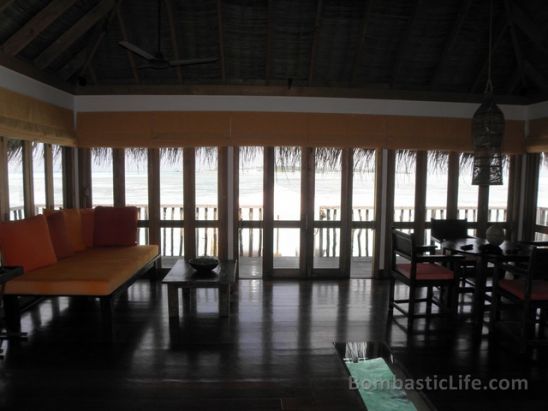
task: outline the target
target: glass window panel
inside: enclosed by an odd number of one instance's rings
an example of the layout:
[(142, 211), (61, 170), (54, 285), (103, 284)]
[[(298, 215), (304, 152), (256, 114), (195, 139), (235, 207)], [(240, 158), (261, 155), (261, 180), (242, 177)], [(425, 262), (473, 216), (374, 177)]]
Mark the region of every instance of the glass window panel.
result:
[(244, 148), (240, 148), (239, 161), (239, 196), (240, 220), (263, 220), (263, 178), (264, 172), (263, 168), (264, 162), (264, 149), (261, 147), (248, 147)]
[(375, 230), (371, 228), (356, 228), (352, 230), (352, 248), (351, 269), (350, 276), (356, 278), (370, 278), (372, 275), (372, 268), (374, 244), (374, 236)]
[(428, 152), (427, 169), (426, 204), (426, 221), (430, 221), (433, 218), (438, 219), (442, 219), (446, 218), (447, 202), (448, 174), (448, 165), (449, 157), (448, 153), (436, 152)]
[(313, 267), (319, 269), (327, 268), (331, 269), (335, 269), (339, 268), (340, 252), (340, 228), (320, 228), (316, 227), (314, 231), (314, 250)]
[(539, 171), (538, 193), (537, 198), (537, 209), (536, 224), (546, 226), (548, 226), (548, 157), (547, 153), (542, 153), (540, 162)]
[(461, 154), (460, 159), (458, 194), (458, 218), (468, 220), (468, 222), (473, 222), (477, 221), (478, 188), (478, 186), (472, 184), (472, 172), (473, 160), (471, 156)]
[(184, 255), (184, 231), (182, 227), (161, 227), (161, 248), (163, 256), (171, 256), (180, 257)]
[(509, 170), (510, 156), (505, 156), (503, 163), (503, 184), (498, 186), (493, 185), (489, 187), (489, 202), (488, 206), (489, 210), (488, 221), (493, 222), (506, 222), (506, 214), (508, 199)]
[(54, 208), (58, 209), (63, 207), (63, 172), (62, 165), (62, 147), (57, 145), (52, 145), (53, 159), (53, 175), (54, 197)]
[(415, 185), (416, 163), (416, 153), (405, 150), (398, 150), (396, 153), (396, 165), (394, 199), (394, 222), (414, 222)]
[(35, 208), (37, 213), (41, 213), (45, 207), (46, 202), (45, 189), (45, 180), (44, 157), (44, 143), (33, 143), (33, 180), (34, 198)]
[(196, 202), (196, 220), (218, 220), (218, 214), (217, 206), (218, 202), (218, 149), (215, 147), (207, 147), (196, 149), (196, 174), (195, 178)]
[(262, 273), (263, 234), (263, 230), (256, 228), (243, 228), (239, 230), (239, 258), (238, 263), (240, 278), (254, 278), (261, 277)]
[(375, 173), (376, 169), (375, 160), (375, 154), (373, 150), (369, 150), (355, 149), (353, 157), (354, 164), (353, 169), (353, 187), (352, 200), (353, 204), (352, 217), (353, 221), (374, 221), (375, 190)]
[(135, 206), (139, 208), (139, 219), (144, 220), (148, 219), (148, 153), (146, 149), (125, 149), (125, 191), (126, 205)]
[(23, 187), (24, 183), (23, 176), (22, 151), (22, 141), (18, 140), (8, 140), (8, 168), (9, 192), (10, 220), (17, 220), (25, 217), (24, 206), (24, 194)]
[(97, 148), (92, 150), (92, 161), (91, 165), (92, 171), (92, 206), (102, 205), (113, 206), (113, 182), (112, 159), (112, 148)]
[(330, 148), (318, 148), (314, 150), (315, 152), (315, 181), (314, 186), (315, 190), (314, 201), (314, 219), (317, 221), (339, 221), (341, 212), (341, 160), (342, 150)]
[(275, 154), (274, 193), (274, 220), (300, 220), (301, 206), (301, 168), (300, 170), (301, 149), (296, 147), (275, 147)]
[(196, 229), (196, 256), (218, 256), (218, 229), (212, 227), (204, 228), (206, 227), (201, 227)]
[(160, 149), (160, 193), (161, 219), (166, 220), (183, 220), (184, 190), (182, 150), (174, 148)]
[(295, 269), (299, 268), (300, 242), (300, 229), (296, 228), (274, 228), (274, 259), (273, 264), (275, 269), (282, 268), (291, 268)]

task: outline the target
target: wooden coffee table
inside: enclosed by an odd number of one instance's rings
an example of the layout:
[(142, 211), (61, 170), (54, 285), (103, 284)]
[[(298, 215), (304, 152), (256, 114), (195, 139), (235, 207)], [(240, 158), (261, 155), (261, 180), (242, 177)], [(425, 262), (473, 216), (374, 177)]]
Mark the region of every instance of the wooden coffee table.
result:
[(162, 282), (167, 285), (168, 295), (168, 310), (170, 319), (177, 319), (179, 316), (179, 289), (182, 289), (183, 297), (183, 311), (187, 314), (191, 314), (192, 298), (192, 291), (198, 288), (217, 288), (219, 291), (219, 315), (226, 318), (230, 313), (230, 300), (231, 288), (236, 279), (237, 261), (232, 260), (220, 261), (219, 266), (214, 269), (211, 273), (203, 274), (199, 273), (186, 262), (180, 258), (168, 273)]

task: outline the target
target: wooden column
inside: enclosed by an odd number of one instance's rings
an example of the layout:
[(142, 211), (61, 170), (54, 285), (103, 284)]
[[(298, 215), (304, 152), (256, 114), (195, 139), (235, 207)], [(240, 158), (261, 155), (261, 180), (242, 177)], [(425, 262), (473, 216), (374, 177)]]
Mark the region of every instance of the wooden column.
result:
[(23, 165), (23, 186), (24, 204), (25, 218), (27, 218), (35, 215), (34, 189), (33, 174), (33, 142), (25, 140), (23, 143), (22, 159)]
[(477, 223), (477, 227), (476, 236), (481, 237), (485, 237), (485, 235), (488, 223), (489, 205), (489, 186), (485, 185), (479, 185), (478, 188), (478, 206)]
[(54, 209), (54, 182), (53, 159), (53, 150), (51, 144), (44, 144), (44, 164), (45, 186), (45, 191), (46, 209)]
[(263, 183), (263, 241), (263, 279), (268, 279), (272, 278), (273, 260), (274, 232), (273, 234), (274, 207), (274, 178), (275, 158), (274, 147), (264, 147)]
[(387, 150), (387, 176), (386, 183), (385, 222), (386, 232), (384, 246), (384, 272), (385, 276), (391, 272), (392, 254), (392, 234), (394, 215), (394, 202), (395, 180), (395, 150)]
[(344, 277), (350, 277), (352, 250), (352, 218), (353, 196), (353, 148), (345, 148), (342, 152), (342, 159), (341, 206), (341, 221), (340, 244), (340, 268)]
[(315, 168), (314, 149), (309, 147), (303, 147), (301, 153), (301, 207), (300, 224), (301, 228), (300, 233), (300, 248), (301, 252), (300, 259), (300, 269), (301, 273), (305, 273), (306, 277), (312, 277), (314, 242), (313, 233), (315, 181)]
[(527, 186), (525, 189), (525, 193), (523, 209), (523, 225), (522, 240), (529, 241), (533, 241), (535, 238), (536, 214), (538, 195), (539, 172), (540, 164), (540, 155), (536, 153), (530, 153), (525, 156), (525, 181), (527, 182)]
[(151, 244), (160, 245), (161, 240), (160, 229), (160, 154), (158, 148), (148, 148), (148, 159), (147, 163), (148, 167), (148, 189), (149, 231), (149, 243)]
[(62, 150), (63, 174), (63, 208), (78, 208), (78, 200), (77, 191), (78, 193), (76, 178), (76, 164), (75, 149), (71, 147), (63, 147)]
[(88, 208), (92, 207), (92, 193), (91, 150), (87, 148), (78, 148), (78, 167), (79, 195), (80, 207), (84, 208)]
[(4, 137), (0, 137), (0, 221), (8, 221), (10, 217), (9, 212), (9, 185), (8, 162), (8, 139)]
[(219, 147), (218, 150), (218, 220), (219, 218), (218, 227), (218, 257), (221, 259), (227, 259), (228, 255), (228, 174), (228, 147)]
[(196, 228), (195, 224), (196, 218), (195, 187), (195, 148), (191, 147), (187, 147), (183, 149), (183, 160), (184, 196), (184, 255), (187, 260), (196, 256)]
[(519, 222), (520, 214), (519, 216), (520, 202), (520, 186), (522, 163), (521, 156), (517, 155), (510, 155), (508, 190), (507, 211), (506, 220), (507, 224), (506, 239), (513, 241), (517, 241), (518, 239)]
[(458, 197), (459, 175), (459, 153), (454, 152), (450, 152), (448, 160), (448, 176), (447, 197), (447, 201), (446, 205), (447, 209), (447, 219), (454, 219), (458, 218)]
[[(234, 146), (233, 151), (233, 161), (232, 165), (233, 185), (234, 196), (233, 197), (233, 212), (231, 217), (233, 220), (233, 230), (232, 235), (233, 253), (231, 258), (238, 259), (239, 255), (238, 232), (239, 234), (239, 148)], [(263, 254), (261, 251), (261, 255)]]
[(427, 151), (416, 151), (416, 164), (415, 187), (415, 201), (414, 206), (415, 210), (414, 227), (414, 232), (417, 244), (423, 244), (425, 236), (426, 203), (427, 168)]
[(125, 184), (125, 150), (122, 148), (113, 148), (112, 151), (113, 177), (113, 198), (114, 206), (118, 207), (122, 207), (126, 205)]
[(375, 181), (374, 194), (375, 198), (374, 211), (374, 243), (373, 252), (372, 273), (374, 278), (381, 278), (380, 267), (380, 263), (381, 257), (380, 253), (382, 248), (382, 227), (383, 223), (382, 218), (383, 196), (383, 149), (375, 149)]

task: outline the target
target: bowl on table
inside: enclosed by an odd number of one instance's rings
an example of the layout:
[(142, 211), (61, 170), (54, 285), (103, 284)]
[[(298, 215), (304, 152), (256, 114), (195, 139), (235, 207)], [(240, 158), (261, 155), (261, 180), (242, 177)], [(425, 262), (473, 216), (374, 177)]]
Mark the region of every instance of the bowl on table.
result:
[(195, 269), (199, 273), (211, 273), (212, 270), (218, 266), (219, 262), (218, 258), (206, 256), (202, 256), (188, 260), (189, 265)]

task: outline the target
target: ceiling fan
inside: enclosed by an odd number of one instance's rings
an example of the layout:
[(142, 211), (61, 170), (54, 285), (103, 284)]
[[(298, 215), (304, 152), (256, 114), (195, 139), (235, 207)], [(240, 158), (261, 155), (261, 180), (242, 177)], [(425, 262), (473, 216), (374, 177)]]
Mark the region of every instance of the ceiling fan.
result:
[(158, 0), (157, 27), (158, 32), (157, 41), (157, 51), (153, 54), (128, 41), (119, 41), (119, 45), (147, 60), (147, 64), (142, 65), (137, 68), (141, 69), (166, 69), (172, 67), (178, 66), (200, 64), (213, 62), (217, 61), (217, 57), (189, 59), (167, 60), (161, 50), (161, 4), (163, 0)]

